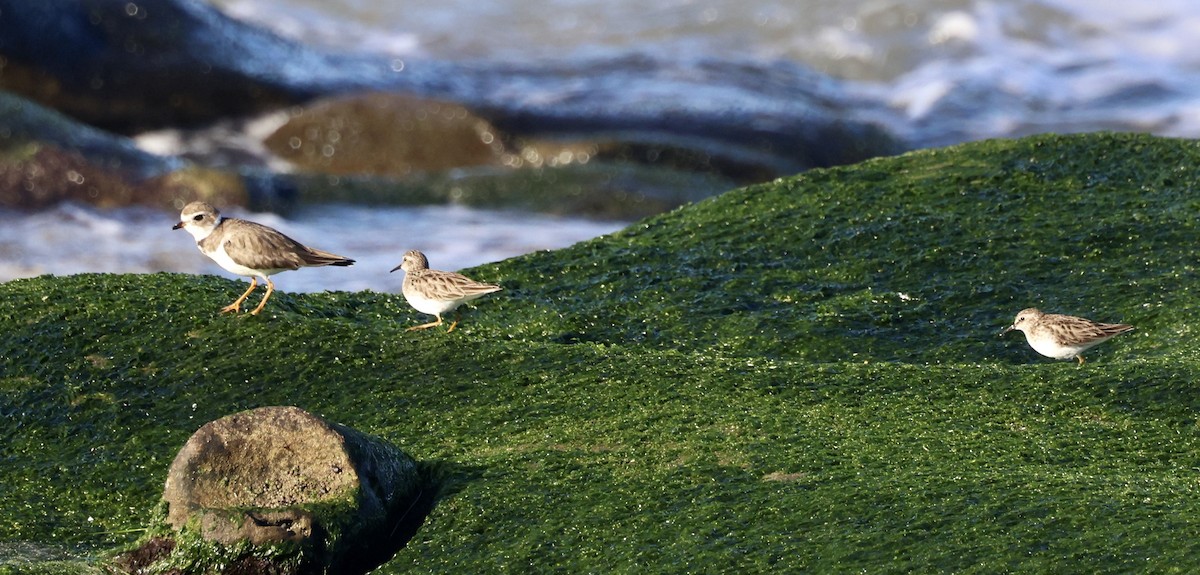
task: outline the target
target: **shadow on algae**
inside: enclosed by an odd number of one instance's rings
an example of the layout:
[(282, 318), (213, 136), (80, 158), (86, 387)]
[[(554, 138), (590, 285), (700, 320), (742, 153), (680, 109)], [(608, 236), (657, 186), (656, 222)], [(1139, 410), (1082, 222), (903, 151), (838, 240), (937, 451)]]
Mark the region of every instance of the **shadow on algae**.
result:
[[(506, 289), (467, 308), (456, 331), (405, 332), (422, 319), (397, 293), (276, 294), (261, 317), (217, 315), (245, 283), (180, 274), (46, 276), (0, 284), (0, 418), (0, 542), (0, 573), (102, 572), (115, 554), (145, 541), (170, 460), (196, 427), (232, 412), (266, 405), (292, 405), (392, 442), (418, 461), (449, 471), (422, 524), (406, 525), (407, 547), (379, 567), (379, 573), (538, 572), (1012, 571), (1103, 572), (1200, 570), (1200, 558), (1178, 534), (1200, 531), (1200, 499), (1195, 494), (1199, 360), (1193, 329), (1200, 317), (1195, 246), (1200, 234), (1200, 143), (1126, 134), (1087, 134), (979, 142), (824, 169), (741, 189), (636, 223), (610, 236), (474, 268), (467, 275)], [(1137, 326), (1137, 330), (1092, 350), (1082, 368), (1041, 358), (1018, 336), (996, 337), (1020, 309), (1030, 307)], [(420, 247), (418, 238), (398, 238), (397, 252)]]

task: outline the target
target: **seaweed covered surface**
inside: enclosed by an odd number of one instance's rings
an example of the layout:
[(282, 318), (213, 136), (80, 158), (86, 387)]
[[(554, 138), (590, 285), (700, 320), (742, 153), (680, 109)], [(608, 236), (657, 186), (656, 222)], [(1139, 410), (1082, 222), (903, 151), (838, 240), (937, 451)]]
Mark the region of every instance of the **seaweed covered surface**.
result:
[[(445, 476), (438, 501), (414, 537), (379, 573), (614, 572), (1077, 572), (1200, 571), (1195, 533), (1200, 532), (1199, 350), (1190, 326), (1200, 322), (1194, 249), (1200, 230), (1200, 144), (1138, 135), (1092, 134), (978, 142), (823, 170), (733, 191), (575, 246), (473, 268), (467, 275), (506, 287), (467, 309), (457, 330), (404, 331), (424, 319), (395, 293), (276, 294), (262, 316), (222, 316), (216, 312), (245, 285), (217, 278), (167, 274), (45, 277), (0, 284), (0, 572), (85, 573), (144, 535), (174, 453), (202, 423), (262, 405), (293, 405), (389, 441)], [(1020, 309), (1030, 306), (1138, 327), (1090, 351), (1084, 366), (1038, 357), (1018, 334), (996, 337)]]

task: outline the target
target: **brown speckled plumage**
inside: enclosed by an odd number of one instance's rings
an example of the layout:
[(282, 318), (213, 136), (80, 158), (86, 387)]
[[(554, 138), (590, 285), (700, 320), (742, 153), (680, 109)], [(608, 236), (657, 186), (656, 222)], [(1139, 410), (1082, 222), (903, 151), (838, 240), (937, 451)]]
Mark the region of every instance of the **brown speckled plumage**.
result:
[(1039, 353), (1045, 356), (1057, 359), (1077, 359), (1080, 364), (1084, 363), (1082, 352), (1117, 335), (1134, 329), (1133, 325), (1102, 323), (1079, 317), (1059, 314), (1046, 314), (1035, 308), (1028, 308), (1018, 313), (1014, 322), (1001, 335), (1013, 330), (1018, 330), (1024, 333), (1029, 344)]
[[(409, 331), (433, 327), (442, 324), (442, 314), (457, 309), (461, 304), (500, 290), (501, 286), (478, 282), (456, 272), (429, 269), (428, 261), (424, 254), (416, 250), (410, 250), (404, 254), (402, 263), (391, 270), (403, 269), (406, 275), (402, 285), (402, 292), (409, 304), (420, 312), (436, 316), (436, 321), (411, 327)], [(457, 317), (446, 332), (453, 331), (458, 323)]]

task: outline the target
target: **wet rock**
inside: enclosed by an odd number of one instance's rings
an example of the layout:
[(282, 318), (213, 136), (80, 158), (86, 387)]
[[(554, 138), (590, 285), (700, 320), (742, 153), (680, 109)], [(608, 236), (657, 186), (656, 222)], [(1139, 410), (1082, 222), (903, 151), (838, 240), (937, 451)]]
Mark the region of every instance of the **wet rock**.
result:
[(156, 176), (182, 167), (184, 163), (176, 159), (150, 154), (137, 148), (130, 139), (90, 127), (60, 113), (9, 92), (0, 91), (0, 148), (11, 148), (24, 146), (28, 144), (47, 144), (62, 150), (76, 153), (97, 167), (115, 172), (120, 172), (133, 179), (142, 179)]
[[(706, 58), (684, 60), (639, 54), (620, 57), (543, 64), (534, 69), (525, 64), (494, 65), (465, 72), (463, 83), (472, 82), (468, 95), (480, 94), (488, 97), (460, 98), (501, 130), (522, 137), (558, 140), (612, 141), (614, 153), (636, 158), (640, 155), (653, 164), (679, 157), (692, 164), (703, 157), (706, 170), (744, 181), (761, 177), (752, 174), (788, 175), (812, 168), (852, 163), (875, 156), (899, 153), (907, 146), (877, 121), (892, 114), (883, 103), (852, 95), (838, 83), (801, 65), (784, 62), (746, 62)], [(513, 85), (537, 86), (541, 97), (531, 99)]]
[(174, 157), (156, 155), (141, 150), (128, 138), (98, 130), (10, 93), (0, 91), (0, 206), (19, 209), (38, 209), (63, 201), (74, 201), (107, 208), (134, 205), (156, 206), (175, 212), (189, 201), (202, 200), (219, 205), (243, 205), (260, 210), (287, 210), (297, 201), (297, 192), (287, 179), (259, 170), (232, 171), (198, 166)]
[(0, 149), (0, 206), (16, 209), (33, 209), (44, 208), (63, 201), (83, 203), (105, 208), (139, 205), (158, 207), (172, 211), (192, 200), (203, 200), (219, 205), (246, 205), (251, 203), (243, 179), (235, 174), (198, 168), (187, 168), (145, 180), (134, 179), (127, 172), (98, 165), (78, 152), (66, 150), (49, 144), (30, 144)]
[[(185, 444), (170, 467), (162, 498), (167, 506), (166, 523), (176, 530), (200, 534), (201, 539), (225, 545), (231, 555), (221, 560), (269, 559), (273, 564), (294, 567), (296, 573), (325, 568), (333, 572), (353, 572), (352, 566), (362, 567), (360, 554), (382, 548), (399, 548), (391, 538), (400, 519), (418, 501), (421, 484), (414, 462), (395, 447), (349, 428), (325, 421), (296, 407), (264, 407), (231, 415), (204, 425)], [(168, 555), (187, 558), (190, 538), (178, 536)], [(157, 550), (168, 547), (160, 541), (151, 541)]]
[(405, 176), (417, 172), (441, 171), (459, 167), (498, 166), (503, 162), (504, 148), (497, 130), (485, 120), (458, 104), (395, 93), (366, 93), (323, 100), (293, 112), (289, 121), (265, 140), (270, 150), (303, 170), (332, 174), (359, 174)]
[[(905, 146), (873, 120), (889, 114), (885, 103), (852, 97), (830, 78), (793, 64), (669, 58), (640, 54), (545, 62), (459, 64), (429, 60), (394, 68), (384, 55), (328, 52), (279, 37), (270, 32), (230, 18), (205, 2), (178, 0), (136, 4), (122, 0), (78, 0), (36, 3), (0, 0), (0, 87), (15, 91), (95, 125), (126, 133), (156, 127), (195, 126), (302, 104), (311, 100), (372, 91), (410, 94), (463, 106), (513, 138), (600, 143), (615, 159), (693, 167), (746, 182), (898, 152)], [(297, 153), (336, 173), (387, 168), (378, 153), (354, 165), (342, 165), (352, 153), (322, 165), (330, 141), (327, 133), (301, 138)], [(446, 166), (456, 158), (476, 163), (490, 161), (491, 141), (446, 155)], [(448, 142), (464, 142), (478, 134), (458, 132), (463, 122), (451, 122)], [(392, 123), (363, 127), (377, 140)], [(425, 161), (441, 160), (431, 151)]]
[(228, 17), (205, 2), (177, 0), (135, 3), (122, 0), (78, 0), (57, 2), (27, 2), (23, 0), (0, 0), (0, 87), (24, 95), (93, 125), (124, 134), (159, 126), (196, 125), (224, 117), (248, 114), (299, 102), (341, 86), (354, 85), (349, 75), (360, 67), (334, 55), (321, 53)]
[(108, 207), (147, 202), (147, 190), (121, 172), (96, 165), (79, 154), (51, 146), (29, 144), (0, 150), (0, 206), (20, 209), (41, 208), (63, 201), (74, 201)]

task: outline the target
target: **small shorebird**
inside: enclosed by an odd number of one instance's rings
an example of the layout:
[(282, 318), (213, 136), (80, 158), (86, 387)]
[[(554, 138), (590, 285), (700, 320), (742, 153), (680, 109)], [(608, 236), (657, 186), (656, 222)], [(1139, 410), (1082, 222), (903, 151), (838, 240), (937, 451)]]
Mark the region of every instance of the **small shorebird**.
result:
[[(403, 269), (406, 274), (402, 287), (403, 296), (413, 308), (425, 314), (435, 315), (436, 321), (407, 328), (408, 332), (437, 326), (443, 323), (441, 315), (454, 310), (464, 303), (494, 292), (501, 290), (501, 286), (477, 282), (459, 273), (429, 269), (427, 257), (421, 252), (416, 250), (409, 250), (404, 255), (401, 264), (391, 270)], [(459, 320), (458, 313), (446, 333), (454, 330)]]
[(1002, 336), (1013, 330), (1023, 331), (1030, 346), (1041, 355), (1060, 360), (1077, 359), (1081, 366), (1084, 362), (1082, 352), (1117, 335), (1133, 330), (1134, 326), (1126, 324), (1111, 324), (1101, 323), (1079, 317), (1057, 314), (1046, 314), (1035, 308), (1028, 308), (1018, 313), (1013, 324), (999, 334)]
[(257, 279), (262, 278), (267, 284), (266, 294), (251, 314), (256, 315), (262, 310), (275, 287), (269, 276), (284, 271), (313, 266), (350, 266), (355, 260), (305, 246), (272, 228), (246, 220), (222, 217), (216, 208), (206, 202), (191, 202), (182, 209), (180, 222), (174, 225), (173, 229), (185, 229), (193, 236), (200, 251), (230, 272), (251, 278), (250, 286), (237, 300), (219, 311), (238, 313), (243, 302), (257, 286)]

